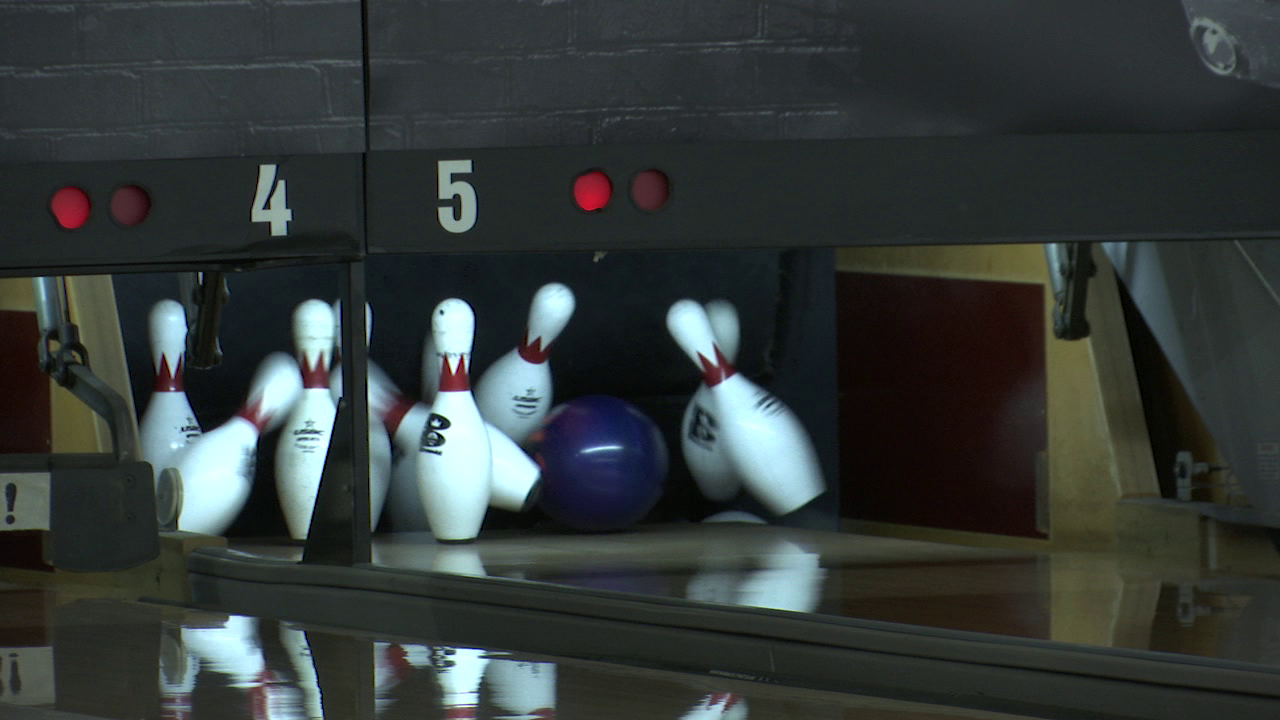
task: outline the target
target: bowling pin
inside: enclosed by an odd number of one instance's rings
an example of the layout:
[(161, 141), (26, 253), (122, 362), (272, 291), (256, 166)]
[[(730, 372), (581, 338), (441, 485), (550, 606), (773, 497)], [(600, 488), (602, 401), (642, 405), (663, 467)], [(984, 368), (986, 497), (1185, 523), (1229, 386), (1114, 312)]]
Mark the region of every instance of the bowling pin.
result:
[(200, 664), (198, 659), (182, 643), (180, 627), (172, 627), (166, 626), (161, 636), (158, 672), (160, 699), (160, 719), (165, 720), (186, 720), (192, 717), (192, 706), (191, 695), (195, 687)]
[(693, 300), (680, 300), (672, 305), (667, 315), (667, 328), (677, 344), (703, 373), (720, 427), (719, 440), (744, 486), (774, 514), (783, 515), (795, 511), (823, 493), (825, 485), (816, 451), (799, 418), (780, 400), (739, 374), (718, 346), (705, 309)]
[[(684, 458), (697, 487), (707, 499), (717, 502), (724, 502), (733, 498), (741, 490), (741, 482), (723, 449), (718, 442), (719, 423), (713, 410), (709, 389), (705, 382), (700, 384), (687, 406), (682, 421), (681, 441)], [(721, 299), (707, 303), (705, 308), (719, 347), (730, 362), (735, 362), (740, 338), (740, 324), (736, 308), (729, 301)]]
[(230, 687), (249, 689), (257, 685), (266, 671), (265, 661), (259, 641), (257, 618), (247, 616), (231, 615), (222, 624), (209, 627), (184, 626), (181, 630), (181, 645), (210, 670), (225, 675), (230, 681)]
[[(398, 456), (392, 470), (391, 486), (388, 496), (388, 510), (397, 531), (421, 531), (429, 528), (417, 487), (417, 460), (423, 451), (420, 443), (432, 410), (426, 405), (405, 397), (380, 367), (370, 363), (370, 409), (392, 435)], [(536, 501), (540, 480), (540, 468), (513, 440), (486, 422), (485, 427), (490, 443), (492, 471), (489, 506), (514, 512), (528, 511)]]
[(275, 457), (275, 480), (280, 503), (292, 539), (305, 539), (309, 532), (314, 506), (326, 460), (337, 409), (330, 394), (329, 359), (334, 343), (334, 320), (330, 304), (311, 298), (298, 305), (293, 314), (293, 337), (299, 366), (302, 373), (303, 390), (282, 428)]
[(165, 299), (155, 304), (149, 314), (149, 331), (155, 380), (152, 393), (139, 425), (140, 442), (143, 459), (151, 464), (156, 477), (165, 469), (173, 466), (176, 455), (193, 440), (201, 435), (201, 429), (184, 389), (184, 357), (188, 327), (183, 306), (176, 301)]
[(681, 716), (681, 720), (744, 720), (747, 716), (747, 706), (745, 698), (736, 693), (717, 692), (706, 694), (699, 703), (692, 707)]
[(272, 353), (265, 358), (255, 373), (246, 401), (237, 414), (220, 426), (194, 440), (176, 459), (176, 467), (182, 489), (182, 505), (178, 521), (178, 530), (215, 535), (221, 535), (238, 516), (249, 496), (255, 472), (257, 444), (261, 434), (278, 426), (302, 393), (302, 381), (296, 362), (286, 353)]
[(556, 707), (556, 667), (554, 663), (517, 660), (510, 657), (496, 656), (491, 658), (486, 668), (485, 681), (489, 685), (491, 701), (504, 712), (495, 714), (495, 718), (507, 720), (544, 720), (555, 717)]
[(772, 538), (762, 557), (762, 567), (748, 572), (738, 590), (737, 604), (748, 606), (806, 613), (810, 613), (817, 609), (826, 572), (820, 565), (820, 553), (810, 551), (791, 541), (780, 538)]
[(294, 672), (297, 687), (301, 692), (304, 717), (310, 720), (323, 720), (324, 716), (321, 697), (321, 690), (315, 665), (306, 632), (297, 626), (281, 622), (279, 630), (281, 645), (287, 653)]
[[(381, 421), (376, 417), (371, 403), (367, 402), (368, 416), (368, 431), (370, 495), (370, 528), (376, 530), (385, 507), (391, 480), (393, 451), (391, 441)], [(341, 397), (343, 389), (343, 374), (341, 360), (341, 301), (335, 301), (332, 306), (335, 320), (335, 336), (334, 357), (330, 374), (330, 389), (335, 405)], [(368, 348), (371, 336), (373, 318), (370, 305), (365, 303), (366, 348)]]
[[(432, 662), (438, 683), (443, 691), (441, 701), (444, 711), (444, 717), (453, 720), (468, 720), (476, 718), (479, 701), (479, 691), (489, 659), (487, 651), (475, 648), (435, 646), (432, 650)], [(443, 374), (442, 379), (447, 378), (447, 374)], [(437, 343), (437, 347), (445, 347)]]
[(474, 310), (464, 300), (453, 298), (440, 302), (432, 313), (433, 340), (441, 369), (439, 389), (420, 440), (420, 453), (417, 463), (418, 487), (432, 533), (440, 542), (469, 542), (478, 535), (490, 498), (492, 466), (491, 447), (485, 424), (470, 390), (469, 369), (475, 326)]
[(550, 347), (567, 324), (575, 309), (574, 293), (562, 283), (550, 283), (541, 287), (533, 296), (523, 342), (493, 363), (480, 377), (476, 385), (475, 398), (483, 417), (517, 443), (523, 445), (529, 436), (540, 424), (550, 409), (553, 390), (549, 361)]

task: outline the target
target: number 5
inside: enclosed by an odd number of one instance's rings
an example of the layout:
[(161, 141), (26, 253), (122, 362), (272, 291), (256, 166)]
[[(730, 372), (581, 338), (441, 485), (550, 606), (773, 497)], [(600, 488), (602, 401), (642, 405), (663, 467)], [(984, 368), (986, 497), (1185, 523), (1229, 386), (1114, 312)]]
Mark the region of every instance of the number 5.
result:
[(450, 204), (438, 206), (438, 221), (443, 229), (452, 233), (463, 233), (472, 229), (476, 223), (477, 205), (477, 197), (474, 186), (464, 180), (454, 180), (455, 175), (472, 174), (472, 160), (442, 160), (437, 163), (438, 177), (438, 199)]
[(270, 222), (271, 236), (288, 235), (288, 224), (293, 218), (292, 210), (287, 207), (287, 192), (285, 179), (277, 179), (277, 164), (260, 164), (254, 201), (251, 210), (251, 222)]

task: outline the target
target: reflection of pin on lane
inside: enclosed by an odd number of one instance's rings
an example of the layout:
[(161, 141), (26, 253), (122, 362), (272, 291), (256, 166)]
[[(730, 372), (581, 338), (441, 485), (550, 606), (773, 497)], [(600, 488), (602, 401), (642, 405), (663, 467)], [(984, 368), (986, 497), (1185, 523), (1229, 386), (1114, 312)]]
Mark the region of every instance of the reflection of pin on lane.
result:
[(302, 372), (303, 390), (282, 429), (275, 458), (275, 479), (280, 503), (290, 535), (294, 539), (306, 539), (310, 528), (313, 510), (331, 439), (336, 407), (330, 394), (329, 362), (334, 343), (334, 317), (329, 303), (311, 298), (298, 305), (293, 314), (293, 336), (298, 362)]
[(155, 304), (149, 314), (149, 334), (155, 380), (152, 393), (139, 425), (140, 445), (143, 459), (152, 465), (155, 476), (168, 467), (172, 467), (177, 454), (201, 433), (201, 429), (187, 397), (184, 386), (184, 356), (186, 348), (187, 328), (185, 310), (179, 302), (166, 299)]
[(555, 717), (556, 705), (556, 667), (554, 663), (517, 660), (508, 656), (496, 656), (491, 658), (485, 672), (485, 680), (490, 689), (493, 704), (504, 711), (495, 716), (504, 720), (547, 720)]
[(815, 449), (801, 422), (785, 404), (739, 374), (717, 344), (706, 312), (702, 306), (691, 300), (680, 300), (672, 305), (667, 316), (667, 326), (674, 340), (702, 372), (715, 406), (721, 431), (719, 439), (743, 485), (773, 513), (783, 515), (799, 509), (822, 493), (825, 485)]
[(246, 401), (238, 413), (222, 425), (196, 439), (178, 455), (176, 466), (181, 485), (182, 506), (178, 521), (178, 530), (215, 535), (221, 535), (238, 516), (249, 496), (254, 476), (258, 440), (261, 434), (277, 427), (302, 393), (302, 380), (296, 363), (288, 354), (272, 353), (265, 358), (254, 375)]
[(475, 330), (475, 317), (472, 308), (463, 300), (452, 298), (441, 302), (432, 313), (433, 340), (441, 370), (439, 390), (431, 408), (431, 413), (420, 440), (420, 453), (417, 464), (419, 490), (431, 531), (440, 542), (467, 542), (475, 539), (483, 522), (490, 497), (492, 465), (491, 448), (484, 422), (470, 390), (469, 374), (472, 346)]
[(489, 659), (487, 651), (475, 648), (434, 646), (432, 650), (432, 664), (442, 691), (441, 701), (444, 711), (444, 717), (453, 720), (468, 720), (477, 717), (479, 691)]
[(745, 698), (735, 693), (718, 692), (705, 695), (701, 701), (682, 715), (680, 720), (744, 720), (747, 716), (747, 704)]
[(541, 287), (532, 298), (524, 341), (489, 366), (476, 382), (475, 399), (484, 418), (518, 444), (522, 444), (539, 425), (551, 407), (553, 388), (549, 362), (549, 350), (571, 318), (575, 308), (575, 299), (571, 289), (560, 283), (550, 283)]
[(308, 720), (324, 718), (318, 677), (309, 643), (305, 631), (290, 624), (280, 623), (280, 642), (288, 655), (298, 687), (302, 695), (304, 715)]
[[(720, 427), (710, 390), (704, 381), (699, 386), (686, 407), (681, 426), (683, 430), (681, 436), (683, 455), (696, 485), (706, 498), (715, 502), (723, 502), (732, 498), (740, 491), (741, 482), (719, 441)], [(740, 325), (737, 310), (729, 301), (721, 299), (708, 302), (705, 307), (717, 343), (730, 363), (735, 361), (740, 341)]]

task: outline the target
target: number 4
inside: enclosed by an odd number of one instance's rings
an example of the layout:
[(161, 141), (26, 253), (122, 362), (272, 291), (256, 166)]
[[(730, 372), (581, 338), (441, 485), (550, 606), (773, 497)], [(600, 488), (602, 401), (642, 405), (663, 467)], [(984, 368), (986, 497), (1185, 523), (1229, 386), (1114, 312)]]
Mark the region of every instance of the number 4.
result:
[(251, 222), (270, 222), (271, 236), (288, 235), (288, 223), (293, 220), (293, 212), (287, 205), (286, 181), (282, 179), (277, 180), (277, 164), (260, 164), (256, 191), (251, 211)]

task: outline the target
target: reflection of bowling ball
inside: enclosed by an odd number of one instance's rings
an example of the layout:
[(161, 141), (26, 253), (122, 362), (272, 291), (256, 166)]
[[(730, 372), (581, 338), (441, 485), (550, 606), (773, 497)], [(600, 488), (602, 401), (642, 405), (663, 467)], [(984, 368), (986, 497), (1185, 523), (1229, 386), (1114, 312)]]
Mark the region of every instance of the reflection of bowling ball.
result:
[(535, 459), (541, 467), (543, 484), (540, 505), (551, 518), (576, 530), (601, 531), (622, 529), (639, 521), (650, 511), (660, 498), (668, 467), (668, 453), (664, 439), (654, 422), (629, 403), (614, 397), (597, 395), (575, 399), (554, 408), (531, 438)]

